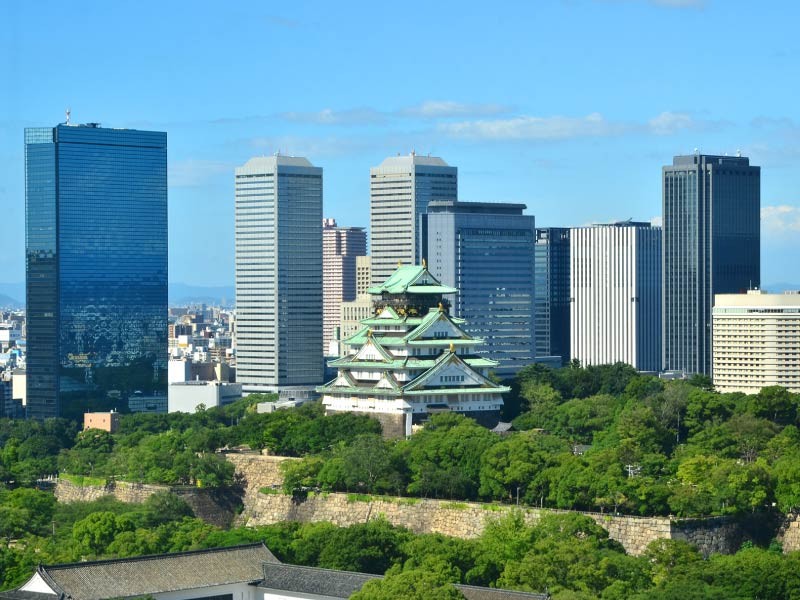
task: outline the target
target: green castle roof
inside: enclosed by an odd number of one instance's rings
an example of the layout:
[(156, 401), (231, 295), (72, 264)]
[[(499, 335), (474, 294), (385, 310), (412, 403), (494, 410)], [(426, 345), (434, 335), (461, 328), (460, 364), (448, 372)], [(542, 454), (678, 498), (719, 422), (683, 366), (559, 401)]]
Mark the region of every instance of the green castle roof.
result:
[(404, 266), (400, 265), (386, 281), (381, 284), (368, 288), (368, 293), (375, 295), (380, 295), (384, 293), (393, 294), (402, 294), (406, 293), (417, 294), (451, 294), (456, 293), (457, 289), (443, 285), (429, 273), (426, 266), (414, 265)]

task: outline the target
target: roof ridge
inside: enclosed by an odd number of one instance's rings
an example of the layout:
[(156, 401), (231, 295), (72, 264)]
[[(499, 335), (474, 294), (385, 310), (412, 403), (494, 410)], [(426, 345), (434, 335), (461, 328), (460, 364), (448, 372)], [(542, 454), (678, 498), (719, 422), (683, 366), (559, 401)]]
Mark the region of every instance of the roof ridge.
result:
[(177, 552), (171, 552), (122, 558), (104, 559), (89, 561), (80, 561), (68, 563), (59, 563), (51, 565), (45, 565), (40, 563), (39, 567), (43, 569), (61, 569), (82, 566), (91, 566), (103, 564), (108, 564), (134, 562), (140, 562), (168, 557), (173, 557), (202, 554), (210, 554), (249, 548), (264, 547), (271, 555), (272, 553), (263, 541), (232, 546), (193, 550), (189, 550)]
[(334, 573), (345, 573), (355, 575), (360, 575), (372, 578), (382, 578), (385, 576), (355, 571), (331, 569), (320, 567), (316, 567), (304, 565), (300, 565), (289, 563), (284, 563), (280, 562), (278, 563), (264, 563), (264, 565), (274, 565), (282, 567), (288, 567), (294, 569), (299, 569), (313, 571), (318, 571)]

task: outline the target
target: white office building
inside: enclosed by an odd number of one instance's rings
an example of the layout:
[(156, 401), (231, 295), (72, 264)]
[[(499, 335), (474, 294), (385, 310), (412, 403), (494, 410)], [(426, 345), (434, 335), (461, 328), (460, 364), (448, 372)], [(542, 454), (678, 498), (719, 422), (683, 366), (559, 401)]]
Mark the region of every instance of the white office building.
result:
[(763, 387), (781, 386), (795, 393), (800, 393), (800, 292), (789, 292), (782, 294), (771, 294), (755, 289), (744, 294), (716, 294), (712, 313), (712, 371), (715, 390), (725, 393), (731, 392), (758, 393)]
[(570, 232), (570, 336), (571, 358), (580, 360), (583, 365), (595, 365), (624, 362), (641, 371), (661, 371), (661, 229), (650, 224), (627, 221), (613, 224), (574, 228)]
[(286, 387), (311, 386), (323, 382), (322, 340), (322, 169), (314, 166), (305, 158), (276, 155), (253, 158), (235, 172), (236, 341), (237, 379), (245, 392), (274, 392)]
[(392, 275), (400, 262), (405, 265), (419, 265), (422, 259), (418, 232), (420, 215), (426, 213), (429, 202), (433, 200), (457, 200), (457, 167), (450, 166), (439, 157), (420, 156), (413, 152), (406, 156), (389, 157), (378, 166), (370, 169), (370, 220), (372, 285), (380, 285)]

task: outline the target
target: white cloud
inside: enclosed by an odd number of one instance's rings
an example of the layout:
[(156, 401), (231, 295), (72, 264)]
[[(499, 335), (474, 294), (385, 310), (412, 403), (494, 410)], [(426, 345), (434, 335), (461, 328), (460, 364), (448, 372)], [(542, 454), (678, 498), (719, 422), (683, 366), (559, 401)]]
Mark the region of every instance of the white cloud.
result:
[(561, 116), (545, 117), (522, 116), (503, 119), (464, 121), (452, 123), (442, 123), (436, 128), (441, 132), (453, 137), (495, 140), (556, 140), (583, 137), (596, 137), (613, 135), (623, 133), (627, 128), (625, 124), (608, 122), (600, 113), (593, 113), (583, 117), (565, 117)]
[(492, 103), (484, 104), (469, 104), (452, 101), (441, 101), (429, 100), (417, 105), (399, 109), (396, 113), (401, 116), (415, 117), (428, 119), (439, 118), (464, 117), (471, 117), (495, 115), (501, 114), (509, 112), (510, 108), (504, 105)]
[(766, 206), (761, 208), (761, 226), (763, 231), (772, 234), (783, 234), (800, 232), (800, 207), (788, 205), (779, 205), (775, 206)]
[(327, 108), (316, 112), (288, 112), (281, 115), (284, 119), (295, 122), (318, 124), (319, 125), (353, 125), (382, 123), (386, 120), (386, 116), (382, 113), (372, 108), (360, 108), (340, 110), (335, 110)]
[(651, 4), (671, 8), (692, 8), (697, 9), (704, 8), (706, 4), (706, 0), (649, 0)]
[(679, 113), (666, 111), (649, 120), (648, 125), (651, 132), (657, 135), (670, 135), (685, 129), (691, 129), (696, 125), (691, 116), (686, 113)]
[(645, 122), (610, 121), (598, 113), (592, 113), (584, 117), (567, 117), (561, 116), (541, 117), (524, 115), (500, 119), (484, 119), (445, 123), (439, 123), (437, 130), (451, 137), (492, 140), (558, 140), (588, 137), (602, 137), (634, 133), (640, 133), (665, 136), (672, 135), (685, 131), (712, 131), (725, 126), (725, 122), (698, 118), (687, 112), (678, 112), (666, 111)]

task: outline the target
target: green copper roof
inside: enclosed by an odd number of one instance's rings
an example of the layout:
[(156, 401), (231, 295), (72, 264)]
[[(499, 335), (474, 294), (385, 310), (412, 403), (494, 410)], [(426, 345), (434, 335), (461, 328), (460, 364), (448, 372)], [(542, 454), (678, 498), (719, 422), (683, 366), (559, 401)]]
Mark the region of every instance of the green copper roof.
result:
[(401, 265), (394, 272), (383, 284), (368, 288), (368, 294), (379, 295), (384, 293), (395, 294), (411, 293), (416, 294), (450, 294), (458, 292), (455, 288), (444, 286), (430, 274), (425, 266), (412, 265), (406, 266)]
[(469, 335), (462, 331), (452, 320), (449, 315), (441, 310), (432, 309), (428, 314), (420, 325), (412, 331), (407, 334), (404, 339), (408, 341), (418, 340), (430, 327), (441, 320), (446, 320), (460, 334), (458, 338), (427, 338), (441, 340), (441, 339), (458, 340), (471, 339)]
[[(352, 356), (346, 356), (328, 362), (328, 366), (346, 369), (371, 368), (396, 369), (427, 369), (433, 367), (437, 361), (438, 357), (432, 357), (427, 359), (418, 357), (400, 358), (395, 360), (390, 363), (373, 361), (356, 361), (352, 360)], [(476, 368), (489, 368), (496, 367), (499, 363), (496, 361), (489, 359), (477, 357), (478, 358), (466, 358), (462, 359), (471, 367)]]

